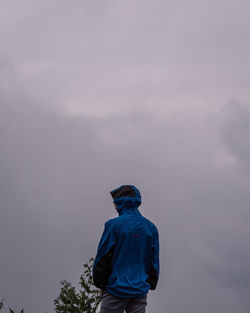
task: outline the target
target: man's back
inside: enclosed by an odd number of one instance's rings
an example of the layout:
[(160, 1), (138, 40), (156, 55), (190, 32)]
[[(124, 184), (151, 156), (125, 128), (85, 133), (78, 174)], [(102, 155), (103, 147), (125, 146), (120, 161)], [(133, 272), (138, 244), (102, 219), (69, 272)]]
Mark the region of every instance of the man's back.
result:
[[(150, 221), (142, 216), (138, 209), (141, 202), (141, 198), (139, 190), (131, 185), (125, 185), (111, 192), (119, 217), (110, 220), (105, 223), (105, 228), (99, 244), (98, 249), (93, 268), (93, 276), (95, 285), (99, 288), (106, 291), (104, 304), (109, 306), (107, 297), (113, 296), (117, 299), (141, 299), (145, 298), (150, 288), (155, 289), (157, 284), (159, 272), (159, 244), (158, 231), (155, 225)], [(145, 304), (145, 300), (141, 302)]]
[(112, 271), (107, 285), (106, 290), (112, 294), (119, 297), (132, 297), (145, 295), (151, 287), (148, 281), (148, 273), (154, 261), (155, 252), (158, 250), (158, 233), (157, 229), (152, 222), (143, 217), (137, 209), (131, 210), (123, 210), (120, 216), (108, 222), (111, 231), (113, 232), (116, 239), (116, 243), (114, 247), (112, 259), (111, 263)]

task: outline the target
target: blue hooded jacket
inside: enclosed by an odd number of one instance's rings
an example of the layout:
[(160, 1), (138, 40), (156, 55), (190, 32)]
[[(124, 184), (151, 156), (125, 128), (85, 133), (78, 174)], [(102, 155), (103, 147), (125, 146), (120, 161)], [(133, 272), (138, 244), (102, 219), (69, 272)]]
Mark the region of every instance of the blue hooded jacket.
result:
[(110, 192), (114, 200), (119, 216), (106, 222), (104, 231), (99, 244), (93, 267), (93, 277), (95, 285), (113, 295), (122, 298), (142, 297), (151, 289), (155, 289), (157, 284), (159, 273), (159, 242), (158, 231), (155, 225), (150, 221), (142, 216), (138, 209), (141, 203), (141, 196), (139, 191), (135, 186), (129, 185), (124, 185)]

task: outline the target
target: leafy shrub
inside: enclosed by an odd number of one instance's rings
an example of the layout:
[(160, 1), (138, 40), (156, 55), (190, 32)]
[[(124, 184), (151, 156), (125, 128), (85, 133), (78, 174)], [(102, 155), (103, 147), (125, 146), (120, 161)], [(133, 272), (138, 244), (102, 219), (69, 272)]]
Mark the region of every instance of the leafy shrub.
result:
[(64, 280), (60, 282), (62, 286), (59, 296), (54, 300), (55, 310), (56, 313), (97, 313), (97, 309), (101, 300), (101, 294), (100, 290), (95, 287), (93, 283), (92, 270), (94, 258), (91, 258), (88, 263), (83, 265), (84, 269), (83, 273), (80, 277), (80, 283), (79, 281), (80, 288), (77, 293), (75, 286), (74, 288), (71, 283)]

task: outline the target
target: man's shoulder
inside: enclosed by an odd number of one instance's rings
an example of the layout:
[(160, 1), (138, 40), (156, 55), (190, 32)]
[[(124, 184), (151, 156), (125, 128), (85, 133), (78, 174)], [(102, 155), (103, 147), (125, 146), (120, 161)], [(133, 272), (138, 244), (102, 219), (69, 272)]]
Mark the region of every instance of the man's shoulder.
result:
[(147, 225), (155, 232), (158, 232), (158, 230), (156, 226), (152, 221), (147, 218), (143, 216), (142, 217), (142, 218)]
[[(117, 226), (118, 227), (124, 224), (124, 218), (125, 220), (130, 219), (134, 219), (135, 217), (133, 216), (122, 215), (114, 218), (112, 218), (106, 221), (105, 226), (107, 228), (112, 228)], [(150, 220), (142, 215), (136, 217), (144, 223), (143, 224), (147, 225), (147, 227), (149, 227), (153, 233), (158, 233), (158, 230), (155, 224)]]
[(119, 215), (118, 217), (112, 218), (106, 221), (105, 224), (106, 227), (112, 226), (112, 225), (117, 223), (118, 221), (119, 223)]

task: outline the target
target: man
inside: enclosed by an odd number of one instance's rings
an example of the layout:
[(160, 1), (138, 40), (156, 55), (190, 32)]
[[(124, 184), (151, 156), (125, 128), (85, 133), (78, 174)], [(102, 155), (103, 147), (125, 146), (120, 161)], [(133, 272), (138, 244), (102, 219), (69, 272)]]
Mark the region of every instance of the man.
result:
[(158, 231), (155, 225), (150, 221), (142, 216), (138, 209), (141, 203), (141, 196), (139, 191), (134, 185), (124, 185), (110, 192), (114, 203), (119, 216), (106, 222), (104, 231), (99, 244), (93, 267), (93, 274), (94, 284), (102, 290), (101, 313), (122, 313), (125, 311), (128, 313), (145, 313), (147, 301), (147, 294), (149, 289), (154, 290), (158, 282), (159, 270), (159, 242)]

